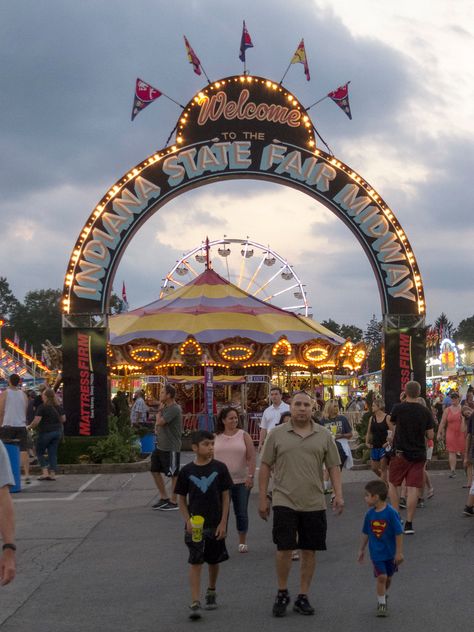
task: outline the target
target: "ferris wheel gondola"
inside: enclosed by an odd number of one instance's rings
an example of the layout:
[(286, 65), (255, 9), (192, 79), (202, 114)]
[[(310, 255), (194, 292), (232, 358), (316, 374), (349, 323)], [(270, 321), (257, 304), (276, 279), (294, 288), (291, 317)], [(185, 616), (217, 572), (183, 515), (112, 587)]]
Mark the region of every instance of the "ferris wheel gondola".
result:
[[(213, 269), (243, 290), (265, 302), (269, 302), (283, 309), (307, 316), (309, 311), (305, 287), (288, 261), (269, 247), (249, 239), (225, 237), (224, 238), (206, 242), (186, 252), (166, 276), (161, 287), (160, 297), (171, 292), (170, 287), (181, 287), (201, 273), (208, 262)], [(271, 270), (278, 263), (278, 269)]]

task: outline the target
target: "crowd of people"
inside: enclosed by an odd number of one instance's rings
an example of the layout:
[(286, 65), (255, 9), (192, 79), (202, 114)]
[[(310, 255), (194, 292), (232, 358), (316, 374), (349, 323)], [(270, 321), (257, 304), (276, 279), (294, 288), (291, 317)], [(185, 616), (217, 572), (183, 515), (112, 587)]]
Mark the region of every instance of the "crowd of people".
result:
[[(290, 406), (283, 401), (281, 389), (272, 387), (271, 404), (263, 413), (259, 440), (256, 451), (250, 437), (239, 425), (239, 412), (232, 406), (224, 407), (219, 414), (215, 433), (204, 430), (195, 431), (192, 440), (194, 461), (184, 466), (173, 478), (171, 508), (179, 509), (185, 521), (185, 542), (189, 552), (191, 599), (190, 619), (202, 618), (201, 577), (203, 563), (208, 564), (208, 587), (204, 597), (204, 610), (217, 608), (217, 582), (220, 564), (229, 558), (225, 542), (230, 506), (234, 508), (240, 553), (248, 553), (248, 503), (256, 472), (257, 454), (259, 462), (259, 493), (258, 514), (266, 521), (273, 512), (273, 541), (276, 546), (277, 592), (272, 612), (275, 617), (284, 617), (291, 600), (288, 590), (288, 580), (295, 551), (300, 559), (300, 590), (293, 604), (293, 610), (303, 615), (314, 614), (308, 595), (315, 568), (316, 551), (326, 549), (326, 491), (332, 489), (331, 508), (339, 515), (344, 509), (341, 472), (352, 457), (349, 442), (354, 432), (336, 400), (326, 401), (321, 410), (315, 398), (304, 392), (293, 393)], [(440, 440), (451, 417), (448, 409), (458, 407), (457, 393), (451, 393), (451, 402), (447, 403), (439, 426), (433, 409), (420, 396), (421, 386), (416, 382), (408, 382), (399, 402), (387, 415), (383, 399), (374, 399), (365, 442), (370, 446), (372, 468), (378, 479), (367, 484), (364, 495), (368, 510), (363, 526), (358, 560), (362, 562), (368, 544), (376, 578), (377, 616), (387, 617), (387, 593), (394, 574), (403, 560), (403, 535), (414, 535), (414, 513), (422, 505), (424, 488), (428, 489), (428, 499), (433, 490), (426, 468), (426, 459), (430, 455), (437, 425)], [(464, 444), (454, 446), (465, 455), (465, 467), (472, 462), (474, 422), (474, 405), (470, 405), (469, 422), (461, 428)], [(471, 483), (464, 514), (474, 516), (474, 490)], [(199, 538), (194, 538), (194, 516), (204, 517), (204, 528)], [(170, 475), (166, 456), (161, 473)], [(401, 508), (406, 508), (406, 519), (402, 521), (400, 515)], [(170, 506), (154, 504), (154, 508), (168, 510)], [(180, 424), (179, 413), (171, 423)], [(163, 400), (162, 418), (168, 404)], [(165, 491), (163, 502), (170, 503)]]
[[(230, 509), (234, 510), (239, 553), (248, 554), (249, 500), (258, 470), (258, 514), (265, 521), (273, 514), (272, 538), (276, 548), (276, 575), (277, 591), (272, 611), (274, 617), (284, 617), (291, 600), (287, 583), (296, 553), (299, 560), (299, 592), (293, 602), (293, 611), (306, 616), (315, 614), (308, 596), (315, 570), (316, 552), (326, 549), (326, 494), (330, 488), (332, 510), (340, 515), (344, 508), (342, 470), (352, 465), (351, 439), (354, 431), (336, 399), (323, 402), (303, 391), (293, 393), (290, 404), (284, 402), (281, 388), (271, 387), (271, 403), (263, 413), (258, 446), (240, 425), (241, 418), (236, 407), (229, 405), (220, 410), (214, 432), (198, 429), (192, 436), (193, 461), (180, 468), (180, 459), (183, 413), (176, 399), (176, 389), (168, 383), (161, 391), (155, 422), (157, 445), (151, 456), (150, 469), (160, 498), (151, 506), (158, 511), (180, 511), (185, 523), (185, 543), (189, 552), (191, 602), (189, 616), (193, 621), (202, 617), (201, 586), (203, 565), (208, 564), (208, 584), (204, 599), (204, 608), (211, 611), (218, 606), (217, 586), (220, 564), (229, 558), (226, 543)], [(449, 454), (450, 476), (457, 476), (458, 454), (462, 453), (469, 489), (464, 514), (474, 516), (474, 486), (472, 479), (474, 416), (474, 398), (471, 388), (462, 402), (457, 392), (451, 392), (439, 419), (437, 409), (420, 397), (420, 384), (408, 381), (398, 404), (387, 414), (382, 398), (373, 401), (365, 441), (370, 448), (371, 466), (377, 478), (365, 486), (365, 500), (368, 510), (363, 524), (358, 559), (362, 562), (368, 545), (376, 579), (377, 617), (388, 616), (387, 593), (395, 572), (403, 561), (403, 535), (413, 535), (415, 510), (422, 506), (425, 488), (430, 499), (434, 491), (425, 466), (436, 438), (445, 444)], [(54, 478), (56, 467), (55, 453), (65, 417), (51, 389), (43, 389), (40, 402), (26, 418), (29, 402), (12, 376), (9, 387), (0, 398), (1, 435), (19, 441), (25, 453), (25, 434), (30, 427), (38, 430), (37, 452), (42, 469), (41, 481)], [(14, 517), (8, 488), (13, 482), (4, 446), (0, 443), (0, 535), (4, 544), (0, 561), (0, 579), (3, 584), (10, 582), (15, 574)], [(143, 420), (143, 396), (137, 395), (133, 407), (132, 424)], [(406, 507), (405, 521), (401, 520), (400, 511)], [(201, 520), (200, 531), (196, 526), (196, 517)]]

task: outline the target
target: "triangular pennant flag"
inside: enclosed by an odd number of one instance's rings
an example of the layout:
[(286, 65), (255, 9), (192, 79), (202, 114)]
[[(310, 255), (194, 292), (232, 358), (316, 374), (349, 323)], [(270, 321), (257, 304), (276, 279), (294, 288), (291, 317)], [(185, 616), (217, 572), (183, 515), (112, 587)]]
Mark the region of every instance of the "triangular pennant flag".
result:
[(129, 307), (126, 292), (125, 283), (123, 280), (122, 293), (122, 311), (128, 311), (128, 309)]
[(304, 39), (302, 39), (296, 50), (290, 64), (298, 63), (302, 63), (304, 66), (304, 71), (308, 82), (310, 79), (310, 75), (309, 70), (306, 53), (304, 43)]
[(351, 111), (349, 102), (348, 87), (349, 82), (342, 86), (338, 87), (337, 89), (327, 94), (328, 98), (329, 97), (344, 111), (348, 118), (352, 120)]
[(162, 94), (161, 92), (149, 84), (138, 78), (136, 79), (136, 87), (133, 107), (132, 110), (131, 120), (133, 121), (137, 114), (155, 100), (159, 98)]
[(243, 23), (243, 27), (241, 39), (239, 59), (245, 63), (246, 59), (245, 53), (247, 49), (253, 47), (253, 42), (252, 44), (251, 38), (248, 32), (244, 20)]
[(185, 45), (187, 53), (188, 60), (193, 66), (194, 73), (201, 76), (201, 63), (199, 59), (190, 45), (185, 35), (184, 37)]

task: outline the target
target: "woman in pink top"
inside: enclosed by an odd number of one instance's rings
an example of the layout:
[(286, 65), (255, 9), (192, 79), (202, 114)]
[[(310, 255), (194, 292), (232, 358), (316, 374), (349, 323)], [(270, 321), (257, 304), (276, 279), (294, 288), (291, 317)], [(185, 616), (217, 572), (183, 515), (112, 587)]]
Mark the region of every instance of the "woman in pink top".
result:
[(226, 464), (233, 481), (233, 485), (231, 489), (231, 495), (239, 537), (239, 552), (245, 553), (249, 550), (246, 542), (248, 527), (248, 506), (250, 491), (253, 485), (256, 463), (255, 449), (250, 435), (239, 427), (239, 417), (237, 409), (233, 407), (227, 407), (222, 409), (217, 418), (216, 431), (216, 437), (214, 447), (214, 458)]
[(451, 471), (450, 478), (456, 477), (456, 453), (464, 454), (465, 446), (465, 435), (462, 429), (462, 409), (460, 403), (460, 399), (458, 393), (451, 393), (451, 405), (446, 408), (443, 414), (441, 422), (439, 426), (437, 436), (438, 440), (445, 437), (446, 448), (448, 452), (449, 465)]

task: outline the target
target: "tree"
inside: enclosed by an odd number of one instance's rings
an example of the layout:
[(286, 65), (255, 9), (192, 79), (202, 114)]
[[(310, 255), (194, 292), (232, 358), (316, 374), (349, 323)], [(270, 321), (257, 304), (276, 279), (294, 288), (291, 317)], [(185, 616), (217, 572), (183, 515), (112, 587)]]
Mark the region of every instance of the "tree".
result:
[(446, 337), (452, 338), (454, 333), (454, 327), (452, 321), (448, 320), (447, 316), (443, 311), (440, 316), (436, 319), (434, 327), (439, 331), (441, 339)]
[(60, 303), (62, 293), (60, 289), (32, 290), (26, 294), (23, 303), (18, 303), (12, 312), (10, 320), (11, 326), (18, 334), (22, 345), (24, 340), (28, 343), (28, 351), (31, 344), (35, 351), (39, 352), (42, 344), (47, 338), (53, 345), (61, 344), (61, 331), (62, 323)]
[(13, 294), (11, 290), (8, 282), (6, 277), (0, 277), (0, 316), (4, 316), (8, 320), (11, 315), (13, 309), (18, 305), (18, 301)]
[(456, 332), (456, 342), (463, 343), (474, 344), (474, 314), (473, 316), (463, 319), (459, 324), (458, 328)]
[(382, 341), (382, 330), (383, 326), (382, 321), (377, 320), (374, 313), (367, 326), (367, 328), (364, 334), (364, 341), (368, 344), (370, 344), (374, 347), (381, 345)]
[(333, 320), (331, 319), (327, 319), (329, 320), (322, 321), (320, 324), (328, 329), (333, 333), (337, 335), (341, 335), (341, 332), (340, 334), (341, 329), (340, 325)]
[(356, 343), (361, 341), (363, 338), (363, 331), (358, 327), (354, 325), (348, 325), (342, 324), (340, 327), (340, 335), (345, 338), (350, 338), (352, 342)]
[(124, 303), (116, 293), (112, 293), (110, 297), (109, 304), (109, 309), (111, 314), (118, 314), (123, 312), (124, 310)]
[(370, 372), (374, 372), (381, 369), (381, 354), (383, 338), (383, 322), (377, 320), (374, 313), (367, 326), (367, 328), (364, 334), (364, 341), (371, 346), (367, 360), (368, 370)]

